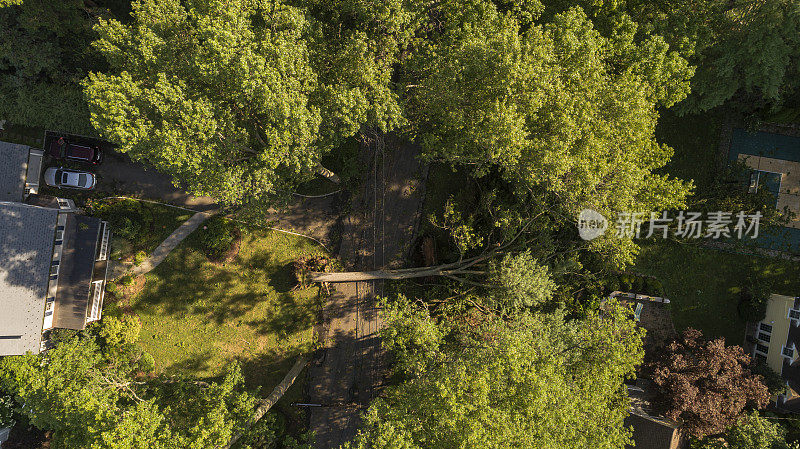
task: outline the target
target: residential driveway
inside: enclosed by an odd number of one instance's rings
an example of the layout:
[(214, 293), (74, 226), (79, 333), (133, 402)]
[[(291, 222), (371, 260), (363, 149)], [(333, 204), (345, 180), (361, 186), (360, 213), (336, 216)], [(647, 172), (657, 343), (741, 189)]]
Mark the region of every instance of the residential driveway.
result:
[(171, 204), (185, 207), (200, 211), (209, 211), (217, 208), (216, 200), (210, 197), (198, 197), (190, 195), (180, 188), (173, 185), (171, 177), (141, 163), (131, 161), (127, 155), (106, 150), (105, 159), (98, 167), (96, 171), (100, 178), (99, 188), (124, 194), (141, 196), (142, 198), (162, 201)]

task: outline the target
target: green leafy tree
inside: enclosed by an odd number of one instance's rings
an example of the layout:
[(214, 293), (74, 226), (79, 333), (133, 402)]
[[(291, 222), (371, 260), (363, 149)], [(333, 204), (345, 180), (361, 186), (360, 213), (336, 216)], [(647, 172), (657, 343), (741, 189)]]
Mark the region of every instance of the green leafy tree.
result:
[(492, 301), (497, 304), (497, 309), (513, 315), (522, 310), (544, 304), (552, 298), (556, 285), (552, 279), (549, 268), (541, 264), (532, 256), (530, 250), (516, 255), (506, 254), (494, 269), (493, 280), (500, 286)]
[(792, 449), (797, 448), (798, 444), (791, 444), (786, 441), (786, 431), (778, 424), (765, 417), (760, 416), (757, 412), (752, 412), (744, 417), (723, 436), (710, 438), (693, 442), (692, 449)]
[(410, 32), (404, 31), (410, 19), (403, 2), (314, 1), (298, 6), (276, 0), (191, 0), (143, 0), (135, 4), (129, 26), (115, 20), (101, 20), (97, 28), (99, 38), (94, 45), (110, 64), (110, 71), (92, 73), (84, 83), (93, 123), (103, 136), (119, 144), (120, 150), (139, 160), (145, 159), (196, 193), (210, 195), (229, 203), (242, 203), (284, 191), (320, 170), (321, 156), (366, 126), (387, 132), (404, 122), (396, 95), (390, 88), (392, 70)]
[(401, 362), (395, 366), (404, 382), (388, 388), (383, 396), (375, 401), (366, 414), (364, 428), (347, 448), (502, 448), (510, 444), (523, 448), (564, 448), (587, 447), (624, 448), (631, 434), (622, 424), (627, 411), (627, 397), (622, 382), (624, 377), (631, 375), (642, 357), (641, 333), (630, 318), (619, 309), (610, 307), (608, 316), (592, 315), (585, 320), (568, 322), (560, 314), (524, 316), (510, 322), (483, 317), (467, 321), (444, 319), (435, 324), (423, 309), (411, 310), (406, 306), (389, 312), (384, 340)]
[(692, 94), (678, 106), (682, 112), (704, 111), (727, 103), (746, 111), (766, 106), (777, 107), (800, 86), (797, 80), (800, 69), (796, 62), (800, 52), (800, 4), (791, 0), (728, 1), (722, 0), (705, 0), (689, 2), (676, 0), (654, 2), (638, 1), (619, 3), (642, 23), (665, 36), (673, 47), (681, 50), (698, 69), (692, 81)]
[(309, 97), (318, 86), (317, 77), (309, 64), (309, 51), (303, 36), (309, 26), (301, 10), (278, 2), (203, 0), (184, 2), (176, 0), (144, 0), (134, 5), (131, 25), (114, 20), (101, 20), (97, 28), (99, 39), (93, 44), (106, 58), (112, 69), (106, 73), (92, 73), (84, 83), (93, 123), (103, 136), (115, 142), (135, 159), (146, 159), (158, 169), (173, 175), (193, 193), (211, 195), (229, 203), (242, 203), (246, 196), (258, 198), (286, 185), (297, 176), (311, 171), (318, 161), (321, 150), (317, 138), (321, 119), (319, 108), (310, 103)]
[[(24, 406), (19, 409), (37, 428), (53, 431), (53, 448), (84, 448), (133, 449), (145, 447), (154, 448), (204, 448), (217, 446), (226, 443), (233, 432), (242, 429), (254, 402), (252, 397), (243, 391), (243, 380), (238, 365), (232, 366), (219, 382), (209, 384), (195, 382), (190, 379), (142, 379), (135, 377), (140, 353), (101, 346), (104, 342), (86, 333), (62, 342), (55, 348), (43, 354), (8, 357), (0, 360), (0, 385)], [(106, 335), (120, 335), (112, 330), (100, 331)]]
[(67, 0), (54, 2), (46, 0), (27, 0), (0, 3), (4, 8), (0, 9), (0, 118), (14, 123), (84, 134), (94, 133), (89, 122), (88, 110), (79, 82), (91, 68), (96, 68), (101, 61), (90, 48), (90, 43), (94, 37), (92, 26), (95, 22), (95, 16), (103, 11), (99, 8), (88, 8), (82, 0)]
[(311, 18), (310, 32), (311, 62), (318, 76), (319, 87), (314, 96), (324, 118), (320, 128), (321, 138), (334, 144), (340, 143), (342, 139), (356, 135), (364, 125), (384, 133), (392, 130), (405, 123), (399, 100), (391, 81), (394, 70), (418, 25), (419, 13), (413, 4), (403, 0), (311, 0), (304, 3)]
[[(658, 106), (669, 106), (686, 97), (692, 71), (685, 60), (669, 49), (662, 37), (647, 34), (639, 39), (637, 25), (626, 16), (609, 36), (602, 35), (580, 8), (572, 8), (553, 17), (551, 21), (524, 26), (514, 14), (501, 13), (493, 3), (483, 0), (450, 0), (439, 3), (430, 37), (407, 63), (406, 111), (427, 157), (467, 165), (480, 175), (496, 169), (522, 193), (541, 190), (553, 199), (559, 213), (572, 217), (587, 206), (601, 212), (658, 210), (682, 206), (691, 185), (653, 172), (668, 162), (673, 150), (655, 141), (654, 134)], [(631, 244), (618, 244), (616, 258), (623, 264), (632, 260)], [(593, 243), (599, 251), (612, 244), (606, 238)], [(535, 7), (525, 17), (535, 17)]]
[(139, 340), (139, 336), (141, 329), (141, 322), (138, 317), (131, 315), (124, 315), (119, 318), (111, 316), (104, 317), (102, 325), (99, 334), (104, 340), (107, 346), (118, 347), (135, 343)]

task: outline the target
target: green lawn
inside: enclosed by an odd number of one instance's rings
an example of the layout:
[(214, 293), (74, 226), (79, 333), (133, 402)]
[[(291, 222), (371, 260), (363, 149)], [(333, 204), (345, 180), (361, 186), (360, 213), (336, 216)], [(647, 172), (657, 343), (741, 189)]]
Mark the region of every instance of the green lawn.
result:
[(288, 265), (300, 255), (324, 253), (317, 245), (305, 239), (273, 231), (243, 230), (239, 255), (226, 264), (210, 262), (200, 250), (198, 233), (204, 232), (201, 228), (180, 245), (162, 264), (146, 276), (146, 282), (141, 292), (135, 295), (124, 308), (129, 308), (141, 318), (143, 326), (141, 340), (145, 350), (154, 356), (158, 371), (168, 373), (186, 373), (202, 377), (214, 377), (226, 365), (236, 360), (240, 360), (250, 387), (263, 386), (269, 391), (283, 376), (298, 355), (312, 348), (312, 327), (322, 304), (316, 288), (292, 291), (292, 275)]
[(645, 274), (653, 275), (662, 282), (666, 295), (671, 301), (671, 311), (677, 331), (690, 327), (700, 329), (708, 337), (724, 337), (729, 344), (742, 344), (744, 337), (744, 323), (737, 313), (738, 294), (741, 286), (750, 273), (758, 273), (772, 282), (772, 292), (792, 296), (800, 295), (800, 267), (797, 263), (776, 259), (724, 252), (711, 249), (665, 241), (643, 245), (637, 262), (633, 270)]

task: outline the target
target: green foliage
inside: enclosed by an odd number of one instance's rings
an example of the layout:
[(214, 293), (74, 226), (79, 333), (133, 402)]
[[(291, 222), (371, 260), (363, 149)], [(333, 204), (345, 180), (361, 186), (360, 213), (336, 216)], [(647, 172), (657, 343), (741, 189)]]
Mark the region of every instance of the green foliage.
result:
[(398, 96), (392, 87), (393, 68), (408, 45), (420, 19), (417, 7), (403, 0), (309, 0), (306, 4), (310, 18), (310, 59), (318, 78), (319, 86), (314, 95), (315, 104), (320, 107), (323, 120), (320, 126), (320, 133), (322, 140), (335, 144), (348, 137), (355, 135), (365, 125), (385, 133), (405, 123)]
[(0, 429), (7, 427), (11, 427), (15, 424), (14, 415), (15, 405), (13, 400), (10, 396), (0, 393)]
[(232, 448), (237, 449), (310, 449), (313, 447), (309, 440), (308, 435), (301, 435), (299, 440), (287, 435), (287, 427), (285, 419), (279, 413), (269, 412), (247, 431), (239, 441)]
[(761, 361), (753, 360), (749, 369), (753, 374), (762, 376), (764, 385), (767, 387), (771, 395), (783, 393), (786, 391), (786, 383), (779, 373), (775, 372), (769, 365)]
[(88, 199), (84, 208), (88, 214), (95, 216), (109, 222), (113, 235), (111, 242), (111, 257), (115, 259), (126, 259), (131, 260), (138, 264), (151, 252), (180, 224), (191, 215), (185, 211), (164, 205), (129, 199), (115, 199)]
[(692, 82), (692, 94), (680, 106), (680, 110), (687, 112), (705, 111), (727, 103), (745, 111), (750, 111), (765, 106), (777, 107), (800, 86), (797, 82), (798, 67), (795, 61), (800, 52), (800, 6), (793, 0), (738, 1), (704, 0), (690, 3), (678, 0), (659, 2), (636, 1), (627, 3), (629, 8), (641, 21), (665, 36), (673, 47), (681, 50), (698, 68)]
[(144, 251), (138, 251), (134, 256), (134, 264), (136, 265), (140, 265), (148, 258), (148, 254)]
[[(686, 96), (691, 72), (686, 61), (670, 50), (660, 36), (637, 35), (637, 25), (626, 18), (610, 36), (603, 36), (579, 7), (554, 16), (551, 21), (525, 28), (511, 15), (501, 14), (491, 2), (476, 0), (451, 0), (442, 2), (437, 11), (441, 28), (408, 62), (408, 77), (419, 85), (409, 89), (405, 101), (408, 116), (428, 158), (470, 164), (478, 174), (497, 168), (518, 190), (537, 189), (556, 197), (558, 211), (572, 217), (585, 206), (602, 212), (665, 209), (681, 206), (692, 185), (656, 173), (669, 159), (673, 150), (656, 142), (653, 135), (657, 118), (656, 107), (672, 105)], [(635, 248), (628, 242), (614, 243), (608, 237), (592, 242), (597, 252), (606, 253), (619, 265), (630, 263)]]
[[(522, 448), (624, 447), (631, 435), (622, 423), (627, 413), (627, 402), (622, 380), (633, 373), (642, 356), (641, 332), (621, 309), (611, 306), (605, 319), (594, 313), (585, 320), (566, 322), (561, 314), (522, 316), (510, 322), (488, 319), (471, 324), (447, 317), (434, 324), (424, 309), (393, 311), (388, 319), (384, 339), (399, 359), (415, 361), (397, 365), (398, 374), (406, 378), (401, 384), (387, 388), (365, 414), (365, 425), (349, 448), (430, 448), (453, 447), (469, 448), (506, 447), (509, 441)], [(424, 337), (414, 341), (417, 328)]]
[(0, 11), (0, 117), (14, 123), (85, 134), (92, 134), (87, 106), (78, 83), (91, 67), (97, 67), (97, 60), (89, 46), (94, 34), (92, 30), (94, 11), (79, 0), (68, 0), (53, 2), (46, 0), (26, 0), (22, 2), (5, 0)]
[(119, 281), (122, 285), (126, 287), (130, 287), (134, 282), (134, 278), (131, 274), (127, 274), (122, 276), (119, 280)]
[(84, 85), (94, 127), (135, 159), (145, 159), (189, 188), (192, 193), (212, 195), (225, 202), (239, 204), (273, 195), (311, 176), (322, 155), (366, 125), (389, 131), (402, 122), (400, 108), (389, 86), (395, 56), (401, 47), (398, 28), (408, 21), (401, 2), (310, 2), (308, 10), (281, 1), (219, 0), (184, 2), (176, 0), (145, 0), (135, 5), (130, 26), (115, 20), (100, 20), (95, 48), (105, 57), (112, 70), (90, 74)]
[(253, 404), (253, 398), (242, 391), (242, 378), (238, 365), (232, 365), (221, 380), (204, 387), (196, 384), (189, 379), (164, 382), (159, 378), (143, 382), (133, 382), (132, 371), (137, 366), (129, 360), (135, 353), (114, 351), (105, 353), (94, 340), (85, 336), (64, 341), (45, 354), (8, 357), (0, 360), (0, 384), (26, 406), (22, 410), (33, 425), (41, 429), (53, 431), (53, 448), (92, 447), (114, 449), (131, 449), (145, 447), (166, 449), (214, 447), (226, 443), (234, 431), (241, 430)]
[(786, 432), (779, 424), (759, 415), (758, 412), (753, 412), (744, 417), (722, 437), (714, 437), (692, 442), (692, 449), (791, 449), (798, 448), (797, 444), (790, 444), (785, 440)]
[(497, 303), (495, 308), (503, 312), (514, 315), (525, 309), (542, 305), (551, 299), (556, 286), (551, 277), (549, 268), (541, 264), (531, 255), (530, 250), (516, 255), (508, 254), (493, 269), (493, 281), (501, 287), (499, 292), (493, 299)]
[(772, 290), (772, 284), (766, 279), (755, 275), (751, 275), (745, 280), (745, 284), (741, 286), (740, 296), (737, 311), (742, 319), (749, 322), (757, 322), (762, 320), (766, 315), (767, 308)]
[(221, 259), (231, 246), (240, 232), (237, 224), (233, 221), (222, 217), (216, 216), (206, 221), (201, 230), (199, 237), (200, 243), (205, 253), (210, 259), (215, 260)]
[(99, 334), (104, 340), (107, 345), (114, 347), (119, 347), (130, 344), (134, 344), (138, 341), (141, 328), (141, 322), (136, 316), (130, 315), (124, 315), (118, 318), (111, 316), (104, 317), (102, 321), (102, 327)]

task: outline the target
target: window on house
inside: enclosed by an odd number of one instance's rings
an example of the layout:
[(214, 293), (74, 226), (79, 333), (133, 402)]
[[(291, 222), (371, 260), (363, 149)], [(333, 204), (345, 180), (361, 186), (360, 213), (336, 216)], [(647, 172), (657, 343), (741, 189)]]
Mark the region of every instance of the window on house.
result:
[(756, 350), (764, 354), (768, 354), (769, 350), (769, 348), (765, 345), (759, 343), (757, 344), (756, 345)]
[(759, 332), (758, 337), (758, 339), (763, 341), (768, 342), (770, 341), (770, 334), (762, 332)]
[(783, 356), (789, 358), (793, 358), (794, 354), (794, 348), (793, 346), (789, 347), (783, 346), (781, 351)]
[(800, 320), (800, 310), (794, 309), (790, 309), (789, 312), (788, 316), (791, 320), (792, 319)]
[(770, 333), (772, 332), (772, 326), (768, 324), (764, 323), (760, 323), (759, 327), (761, 331), (762, 331)]
[(754, 357), (756, 361), (766, 363), (767, 359), (768, 358), (764, 355), (759, 353), (755, 353)]

